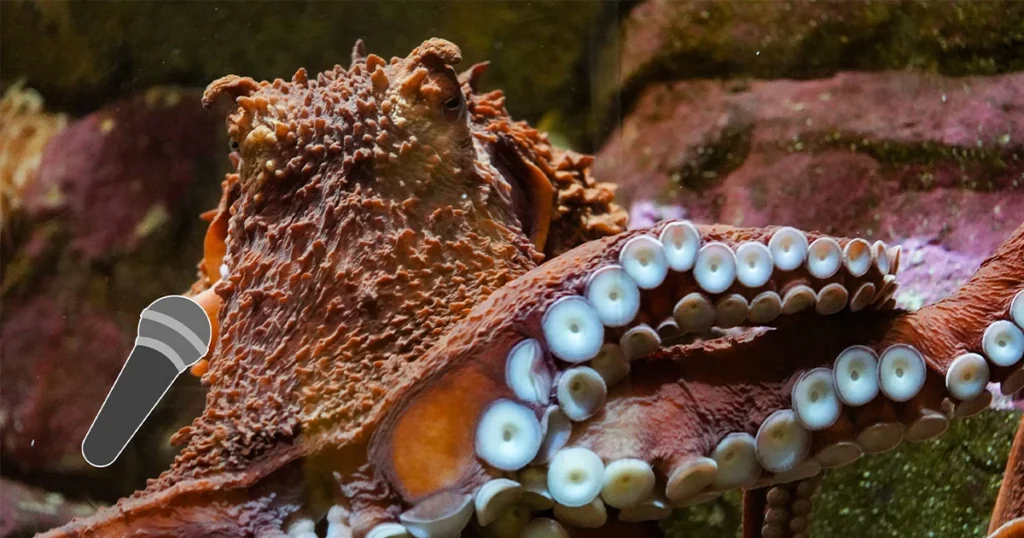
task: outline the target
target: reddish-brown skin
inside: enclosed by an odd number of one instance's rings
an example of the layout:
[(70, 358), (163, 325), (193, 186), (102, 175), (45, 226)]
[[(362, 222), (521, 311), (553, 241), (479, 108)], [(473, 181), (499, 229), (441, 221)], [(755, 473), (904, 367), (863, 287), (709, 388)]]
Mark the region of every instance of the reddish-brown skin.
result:
[[(1022, 419), (1015, 436), (1010, 452), (1003, 479), (992, 515), (988, 533), (994, 533), (1001, 527), (1016, 518), (1024, 517), (1024, 419)], [(1013, 536), (1024, 536), (1024, 521), (1015, 526), (1020, 527)], [(1005, 534), (1006, 537), (1012, 534)]]
[[(666, 349), (634, 365), (627, 381), (611, 389), (603, 410), (574, 430), (570, 445), (591, 448), (607, 461), (630, 456), (651, 461), (665, 477), (673, 464), (687, 456), (707, 454), (724, 435), (732, 431), (754, 432), (771, 411), (789, 406), (789, 391), (799, 372), (828, 364), (849, 345), (865, 344), (879, 350), (895, 343), (911, 343), (924, 353), (930, 371), (922, 393), (905, 403), (879, 401), (859, 409), (847, 409), (837, 426), (814, 434), (815, 445), (849, 439), (869, 424), (896, 421), (909, 425), (925, 411), (944, 411), (944, 373), (949, 362), (964, 352), (981, 352), (981, 335), (989, 323), (1006, 318), (1010, 301), (1021, 288), (1024, 265), (1024, 225), (953, 298), (912, 314), (895, 312), (844, 313), (826, 317), (803, 314), (780, 320), (775, 331)], [(541, 339), (540, 320), (544, 307), (565, 294), (581, 294), (587, 274), (597, 266), (617, 258), (618, 248), (629, 238), (645, 232), (656, 236), (661, 226), (588, 243), (511, 283), (478, 306), (479, 323), (458, 325), (446, 337), (443, 348), (425, 360), (439, 360), (435, 375), (409, 385), (410, 401), (394, 411), (371, 445), (372, 459), (406, 501), (415, 502), (445, 489), (471, 490), (490, 474), (472, 454), (475, 419), (491, 401), (510, 396), (503, 379), (505, 358), (511, 346), (526, 336)], [(701, 227), (702, 237), (732, 244), (769, 235), (771, 230)], [(441, 442), (423, 443), (426, 418), (433, 419), (429, 428), (449, 430)], [(660, 294), (677, 286), (676, 300), (694, 286), (684, 278), (657, 290)], [(1010, 370), (994, 368), (992, 381), (1005, 379)], [(449, 450), (452, 438), (462, 451)], [(785, 288), (785, 281), (777, 279), (772, 285)], [(880, 278), (876, 272), (863, 278)], [(450, 409), (461, 410), (454, 418)]]
[[(542, 338), (541, 317), (556, 298), (583, 293), (590, 272), (617, 259), (624, 242), (640, 234), (657, 235), (665, 224), (621, 234), (622, 214), (611, 202), (611, 190), (587, 176), (588, 158), (556, 153), (535, 130), (507, 119), (499, 94), (476, 95), (472, 86), (482, 67), (472, 68), (458, 83), (450, 66), (460, 59), (457, 47), (441, 40), (429, 40), (404, 60), (365, 56), (358, 45), (350, 70), (336, 69), (311, 80), (301, 69), (291, 83), (225, 77), (209, 87), (208, 101), (225, 92), (241, 107), (229, 120), (229, 133), (239, 146), (238, 173), (225, 180), (222, 204), (213, 216), (197, 292), (210, 311), (218, 310), (219, 340), (204, 380), (211, 386), (205, 413), (177, 436), (186, 444), (174, 466), (146, 489), (95, 516), (54, 532), (52, 536), (179, 535), (275, 536), (294, 515), (316, 518), (332, 503), (348, 509), (346, 524), (357, 537), (436, 493), (471, 491), (496, 473), (475, 457), (473, 443), (477, 419), (490, 402), (511, 395), (503, 380), (507, 351), (524, 337)], [(667, 347), (633, 363), (628, 379), (612, 388), (599, 414), (575, 426), (570, 444), (595, 450), (605, 461), (631, 456), (652, 462), (660, 484), (687, 456), (706, 455), (727, 432), (753, 432), (772, 411), (789, 407), (791, 386), (803, 371), (828, 364), (848, 345), (913, 344), (926, 355), (930, 372), (924, 390), (908, 403), (877, 402), (846, 411), (836, 426), (814, 434), (813, 450), (881, 421), (914, 422), (925, 410), (945, 411), (943, 374), (950, 361), (964, 351), (980, 352), (981, 332), (993, 321), (1004, 318), (1024, 275), (1024, 226), (955, 297), (913, 314), (889, 311), (894, 288), (876, 266), (857, 279), (843, 270), (827, 280), (812, 279), (804, 269), (777, 274), (761, 289), (729, 288), (751, 299), (765, 289), (783, 293), (798, 282), (817, 289), (836, 281), (852, 291), (869, 281), (880, 291), (869, 309), (820, 317), (812, 310), (777, 318), (771, 331), (747, 331), (720, 338)], [(698, 288), (691, 274), (682, 272), (642, 295), (641, 319), (654, 324), (668, 316), (677, 299)], [(767, 241), (776, 228), (701, 227), (702, 238), (735, 247), (744, 241)], [(1011, 371), (995, 369), (992, 380), (1002, 381)], [(639, 535), (650, 525), (624, 526)], [(227, 266), (227, 279), (220, 280), (220, 263)], [(468, 95), (468, 117), (460, 106)]]
[[(919, 397), (904, 404), (887, 403), (871, 413), (914, 419), (919, 407), (941, 409), (942, 401), (931, 401), (933, 384), (942, 384), (945, 364), (967, 350), (980, 351), (981, 334), (990, 323), (1005, 316), (1014, 293), (1021, 288), (1015, 276), (1022, 269), (1023, 227), (956, 297), (913, 314), (876, 312), (821, 317), (810, 312), (779, 319), (774, 332), (719, 339), (700, 344), (665, 349), (634, 365), (627, 382), (612, 388), (603, 410), (574, 431), (571, 445), (592, 448), (606, 460), (634, 456), (667, 464), (687, 454), (706, 454), (729, 431), (753, 431), (771, 411), (789, 406), (789, 388), (803, 370), (830, 364), (837, 354), (850, 345), (865, 344), (880, 350), (892, 343), (913, 342), (929, 359), (933, 371)], [(510, 394), (504, 386), (504, 361), (510, 347), (526, 336), (541, 339), (540, 320), (544, 307), (563, 295), (582, 293), (587, 274), (603, 263), (617, 259), (619, 247), (629, 238), (646, 232), (656, 236), (662, 225), (649, 230), (639, 230), (587, 244), (516, 280), (486, 300), (474, 311), (481, 313), (480, 324), (459, 324), (443, 340), (447, 354), (428, 357), (446, 365), (433, 376), (414, 384), (421, 387), (407, 405), (414, 412), (438, 398), (457, 398), (461, 409), (482, 409), (491, 401)], [(474, 458), (460, 455), (467, 468), (452, 482), (436, 471), (391, 479), (393, 486), (414, 501), (464, 480), (469, 484), (482, 470)], [(389, 468), (387, 458), (404, 458), (404, 443), (391, 443), (387, 432), (397, 431), (398, 439), (412, 435), (404, 433), (403, 407), (393, 414), (395, 425), (378, 434), (373, 453), (378, 466)], [(765, 238), (772, 230), (714, 227), (701, 227), (702, 237), (734, 245), (743, 240)], [(668, 282), (650, 295), (676, 287), (675, 300), (695, 287), (688, 276), (676, 283)], [(459, 377), (491, 386), (446, 397), (448, 387), (461, 386)], [(475, 421), (455, 421), (460, 430), (451, 434), (471, 439)], [(426, 462), (441, 456), (419, 442), (414, 449)], [(798, 271), (789, 279), (777, 278), (768, 285), (784, 289), (789, 281), (803, 279)], [(880, 280), (881, 275), (874, 269), (859, 280)], [(852, 422), (868, 411), (865, 407), (849, 417)], [(995, 371), (993, 380), (1000, 380), (1010, 372)], [(476, 393), (488, 395), (485, 402), (476, 402)], [(423, 488), (423, 482), (434, 480), (434, 488)], [(487, 333), (485, 342), (476, 336)]]
[[(448, 482), (449, 475), (438, 472), (437, 460), (451, 455), (441, 446), (436, 454), (421, 441), (412, 445), (406, 440), (420, 437), (415, 429), (428, 427), (416, 405), (430, 406), (438, 398), (453, 398), (444, 407), (461, 409), (468, 416), (451, 422), (460, 429), (450, 434), (469, 441), (467, 448), (453, 459), (469, 467), (477, 466), (472, 446), (476, 417), (490, 401), (511, 395), (504, 382), (505, 359), (511, 347), (527, 336), (543, 341), (540, 326), (543, 309), (561, 296), (583, 293), (587, 276), (597, 267), (616, 260), (622, 245), (630, 238), (646, 233), (656, 235), (664, 225), (647, 230), (638, 230), (585, 244), (513, 282), (484, 301), (469, 318), (480, 317), (478, 324), (461, 324), (448, 333), (442, 342), (447, 353), (432, 353), (424, 361), (436, 361), (435, 375), (417, 384), (423, 390), (408, 401), (414, 415), (405, 422), (396, 417), (396, 442), (378, 433), (378, 443), (371, 451), (375, 462), (389, 474), (388, 456), (405, 465), (405, 451), (422, 463), (419, 472), (390, 480), (408, 499), (416, 500), (463, 480), (470, 480), (481, 471), (465, 470)], [(589, 447), (608, 460), (629, 457), (668, 462), (691, 453), (709, 453), (719, 436), (735, 430), (735, 424), (719, 423), (706, 436), (676, 435), (683, 423), (698, 431), (703, 416), (729, 412), (729, 398), (738, 398), (753, 385), (766, 388), (762, 398), (752, 399), (741, 418), (746, 430), (753, 429), (769, 414), (787, 403), (789, 383), (802, 369), (825, 359), (824, 355), (796, 353), (785, 359), (783, 347), (771, 371), (756, 365), (765, 358), (756, 352), (728, 359), (743, 362), (733, 368), (721, 369), (721, 362), (741, 348), (739, 343), (717, 340), (702, 346), (666, 350), (654, 357), (679, 358), (686, 361), (648, 361), (634, 366), (628, 382), (612, 388), (603, 411), (576, 429), (571, 444)], [(642, 311), (655, 311), (654, 298), (669, 293), (672, 297), (669, 306), (697, 287), (690, 275), (673, 275), (659, 289), (642, 294)], [(723, 226), (700, 227), (705, 241), (719, 240), (733, 246), (745, 240), (766, 238), (774, 229), (741, 229)], [(776, 278), (765, 287), (785, 290), (790, 283), (806, 281), (806, 276), (795, 270), (788, 278)], [(838, 353), (847, 345), (859, 341), (852, 335), (822, 339)], [(787, 324), (809, 323), (817, 315), (810, 312), (784, 319)], [(833, 277), (839, 281), (881, 281), (881, 275), (874, 270), (860, 279)], [(761, 290), (740, 290), (738, 284), (725, 293), (742, 291), (752, 297)], [(772, 346), (764, 343), (756, 346), (774, 354)], [(476, 389), (451, 391), (449, 387), (471, 387)], [(685, 388), (675, 381), (684, 378), (689, 382)], [(432, 487), (421, 487), (421, 481), (432, 481)], [(650, 316), (657, 321), (672, 313)], [(703, 361), (701, 354), (716, 355)], [(445, 417), (430, 415), (434, 422)], [(752, 378), (751, 371), (763, 374)], [(403, 414), (401, 407), (392, 416)]]

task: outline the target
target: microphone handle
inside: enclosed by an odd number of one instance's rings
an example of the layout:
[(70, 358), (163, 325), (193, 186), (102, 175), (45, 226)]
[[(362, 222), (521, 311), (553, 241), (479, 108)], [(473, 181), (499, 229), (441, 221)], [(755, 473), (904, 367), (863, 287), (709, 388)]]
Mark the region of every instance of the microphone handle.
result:
[(83, 441), (82, 454), (92, 466), (103, 467), (110, 465), (119, 455), (180, 373), (171, 359), (153, 348), (136, 344), (120, 373)]

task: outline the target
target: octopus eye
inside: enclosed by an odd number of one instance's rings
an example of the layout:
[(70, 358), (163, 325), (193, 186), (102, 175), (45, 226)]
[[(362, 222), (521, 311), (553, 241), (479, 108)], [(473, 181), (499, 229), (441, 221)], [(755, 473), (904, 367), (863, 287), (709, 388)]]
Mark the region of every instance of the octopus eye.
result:
[(459, 91), (452, 97), (443, 103), (443, 114), (446, 121), (453, 122), (457, 121), (462, 117), (466, 107), (466, 105), (463, 94)]
[(233, 139), (229, 141), (229, 147), (230, 151), (235, 152), (239, 151), (240, 147), (240, 146), (239, 142)]

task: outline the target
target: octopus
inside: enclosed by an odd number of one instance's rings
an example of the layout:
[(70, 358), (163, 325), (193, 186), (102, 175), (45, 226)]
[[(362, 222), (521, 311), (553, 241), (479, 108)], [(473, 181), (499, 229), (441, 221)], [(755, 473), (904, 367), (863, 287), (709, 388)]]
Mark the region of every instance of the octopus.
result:
[[(987, 409), (991, 382), (1010, 394), (1024, 386), (1024, 226), (1020, 227), (953, 297), (914, 312), (898, 310), (894, 301), (900, 248), (785, 226), (745, 228), (671, 220), (628, 232), (612, 186), (590, 176), (592, 158), (552, 147), (543, 133), (509, 118), (501, 92), (478, 90), (486, 63), (456, 73), (462, 54), (453, 43), (431, 38), (405, 58), (382, 59), (357, 43), (350, 64), (312, 77), (302, 68), (287, 82), (226, 76), (208, 86), (204, 104), (229, 96), (238, 107), (226, 120), (235, 171), (224, 179), (219, 207), (212, 212), (194, 295), (215, 323), (213, 351), (195, 369), (209, 388), (205, 411), (172, 439), (182, 447), (172, 467), (133, 495), (45, 536), (241, 536), (440, 538), (466, 534), (500, 538), (646, 534), (674, 508), (706, 502), (734, 489), (744, 489), (744, 537), (806, 537), (814, 489), (822, 471), (944, 433), (951, 420)], [(1019, 491), (1010, 486), (991, 530), (1007, 537), (1024, 511)]]

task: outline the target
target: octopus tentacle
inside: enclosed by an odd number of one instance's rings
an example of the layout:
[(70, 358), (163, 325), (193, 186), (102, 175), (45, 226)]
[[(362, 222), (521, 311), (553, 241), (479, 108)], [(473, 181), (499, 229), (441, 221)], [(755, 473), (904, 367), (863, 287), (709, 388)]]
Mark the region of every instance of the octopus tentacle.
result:
[[(883, 245), (806, 233), (790, 228), (742, 229), (719, 226), (699, 227), (685, 222), (666, 224), (590, 243), (553, 260), (494, 294), (443, 340), (426, 360), (446, 366), (410, 390), (411, 397), (391, 414), (371, 441), (371, 460), (409, 507), (434, 502), (441, 496), (478, 494), (499, 480), (522, 484), (546, 467), (546, 493), (554, 503), (554, 517), (576, 527), (599, 527), (612, 518), (664, 517), (668, 508), (706, 501), (726, 490), (795, 482), (817, 476), (822, 468), (848, 464), (864, 453), (884, 452), (904, 441), (921, 441), (942, 433), (957, 408), (968, 409), (981, 395), (976, 378), (986, 372), (993, 382), (1007, 381), (1021, 366), (1015, 332), (1000, 322), (1012, 317), (1011, 301), (1021, 290), (1023, 226), (954, 298), (912, 314), (888, 310), (900, 254)], [(653, 327), (668, 316), (697, 341), (662, 341)], [(707, 340), (722, 311), (730, 324), (763, 327)], [(870, 285), (879, 290), (854, 313), (849, 292)], [(748, 303), (746, 317), (736, 315), (738, 299), (726, 309), (715, 306), (735, 294)], [(556, 410), (569, 419), (569, 428), (555, 427)], [(512, 509), (519, 500), (510, 494), (499, 508)]]
[(820, 481), (820, 475), (802, 480), (759, 489), (746, 491), (743, 497), (743, 538), (806, 538), (809, 534), (808, 528), (812, 506), (811, 498)]
[[(598, 358), (598, 369), (608, 370), (604, 363), (617, 364), (615, 348), (605, 344), (618, 345), (624, 358), (634, 360), (657, 349), (658, 336), (645, 321), (673, 317), (684, 331), (705, 332), (715, 322), (709, 304), (722, 296), (741, 295), (755, 296), (803, 285), (819, 293), (830, 284), (858, 285), (872, 280), (880, 285), (886, 276), (878, 268), (860, 278), (834, 271), (827, 280), (810, 278), (804, 267), (796, 267), (751, 290), (732, 282), (737, 268), (732, 249), (748, 242), (770, 243), (774, 232), (788, 233), (791, 229), (745, 230), (726, 227), (702, 227), (703, 247), (691, 249), (693, 273), (669, 273), (668, 260), (687, 246), (669, 236), (677, 227), (671, 224), (650, 230), (620, 235), (613, 239), (594, 242), (545, 264), (544, 268), (508, 285), (477, 312), (502, 311), (498, 327), (488, 328), (490, 344), (486, 357), (455, 356), (453, 365), (460, 375), (445, 375), (436, 383), (447, 384), (446, 378), (479, 377), (479, 382), (464, 388), (456, 397), (467, 400), (477, 390), (490, 402), (497, 395), (513, 396), (504, 382), (510, 376), (513, 387), (530, 384), (556, 371), (555, 359), (570, 364), (593, 360), (603, 348), (613, 359)], [(581, 399), (599, 403), (602, 384), (594, 382), (593, 369), (566, 369), (582, 391), (561, 408), (585, 419), (586, 410), (577, 410)], [(544, 345), (550, 353), (526, 370), (527, 378), (517, 382), (517, 372), (507, 372), (521, 354), (525, 335)], [(810, 302), (776, 323), (780, 324), (804, 317), (815, 316)], [(630, 328), (618, 327), (610, 318), (622, 312), (635, 315)], [(431, 412), (430, 405), (451, 404), (426, 397), (410, 412)], [(439, 386), (426, 392), (447, 399), (448, 391)], [(416, 485), (402, 483), (403, 494), (415, 496)], [(493, 371), (484, 372), (477, 366), (488, 362)], [(524, 423), (523, 432), (535, 431), (536, 426)], [(553, 397), (558, 388), (550, 387), (551, 393), (536, 398)], [(715, 293), (706, 292), (708, 278)], [(461, 343), (448, 341), (436, 349)], [(431, 473), (430, 480), (443, 480), (437, 474)], [(602, 280), (613, 271), (608, 285)], [(658, 235), (670, 245), (663, 248)], [(726, 279), (726, 287), (713, 279)], [(474, 432), (469, 432), (468, 440), (473, 444)], [(613, 324), (606, 332), (604, 322)], [(744, 318), (740, 324), (753, 324)], [(535, 355), (539, 346), (531, 345)], [(484, 409), (474, 410), (479, 417)]]
[(1019, 425), (1011, 448), (1002, 483), (993, 510), (988, 533), (993, 536), (1013, 536), (1009, 529), (1015, 527), (1017, 533), (1024, 532), (1024, 480), (1024, 418)]
[(279, 536), (287, 536), (281, 530), (285, 518), (278, 492), (234, 490), (184, 492), (170, 490), (123, 502), (117, 507), (105, 508), (97, 512), (95, 517), (77, 520), (59, 529), (52, 530), (42, 535), (49, 537), (96, 536), (126, 536), (138, 533), (143, 521), (146, 536), (220, 536), (241, 538), (254, 535), (273, 536), (276, 529)]

